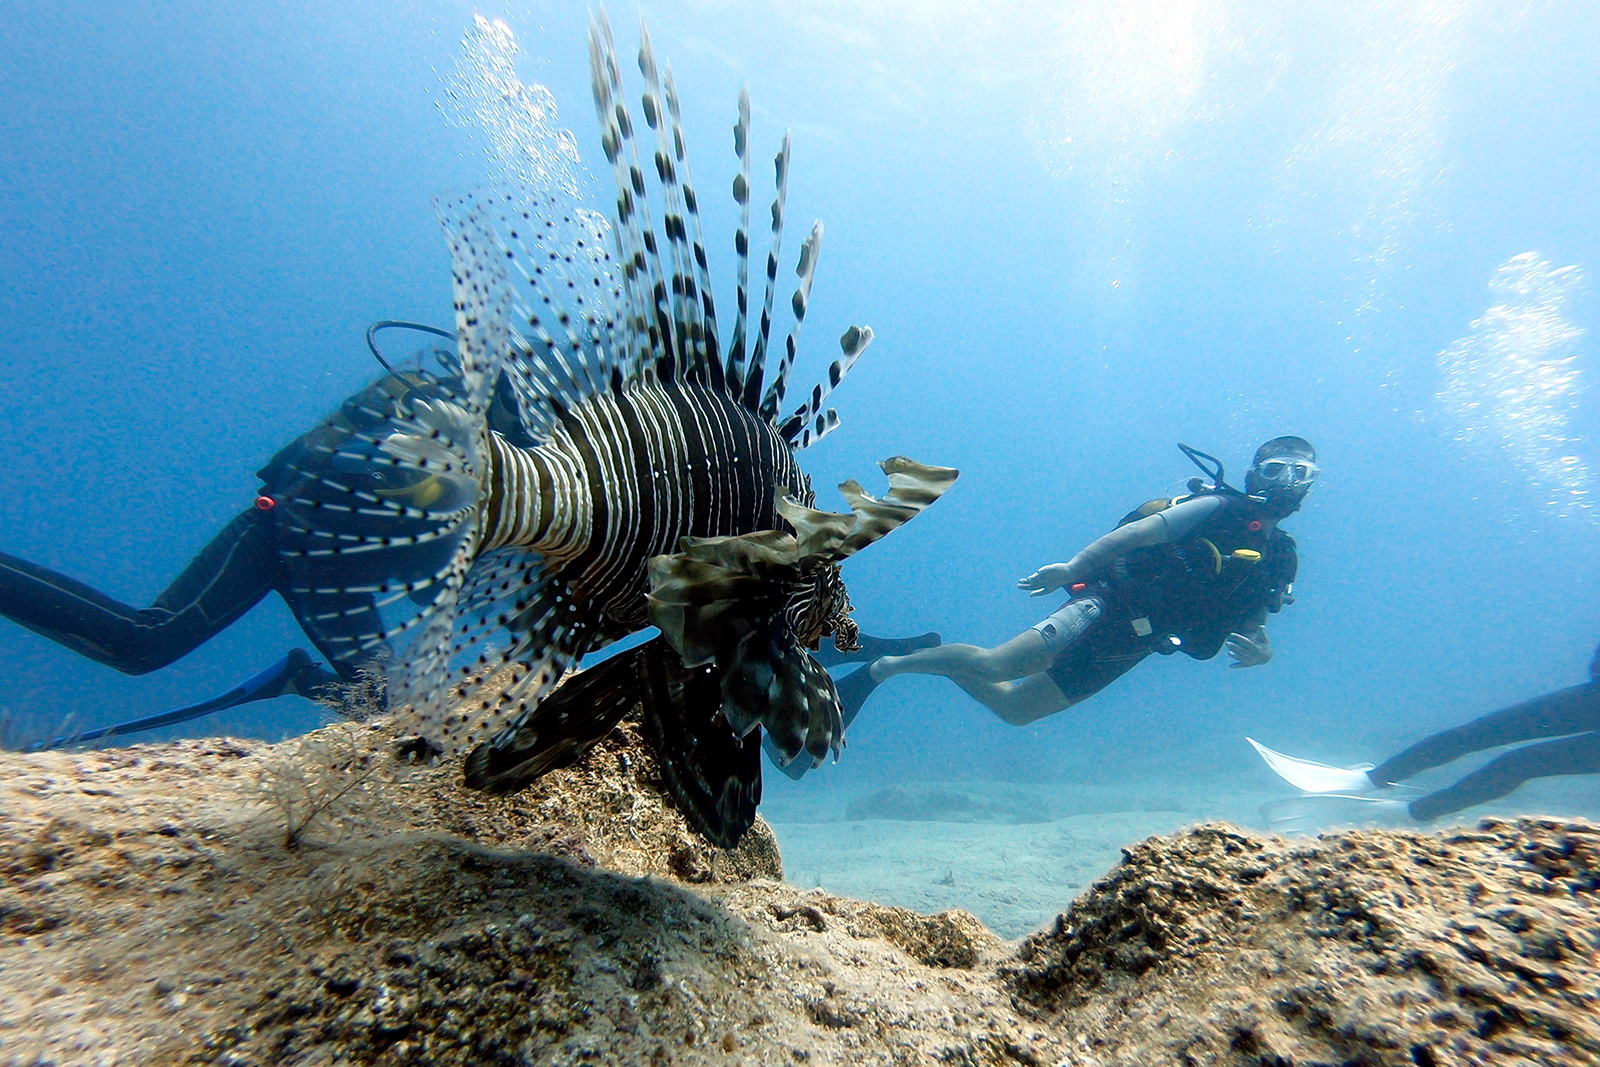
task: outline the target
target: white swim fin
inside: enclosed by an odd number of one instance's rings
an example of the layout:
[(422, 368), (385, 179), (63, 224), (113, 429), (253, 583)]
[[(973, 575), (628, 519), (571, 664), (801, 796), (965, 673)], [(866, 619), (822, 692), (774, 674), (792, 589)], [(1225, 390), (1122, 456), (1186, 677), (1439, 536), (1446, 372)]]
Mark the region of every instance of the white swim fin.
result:
[(1362, 825), (1404, 825), (1410, 821), (1406, 799), (1335, 793), (1318, 793), (1276, 800), (1261, 805), (1260, 811), (1263, 823), (1274, 832), (1283, 834), (1310, 833), (1343, 826)]
[(1362, 764), (1350, 767), (1338, 767), (1289, 756), (1271, 749), (1250, 738), (1245, 737), (1272, 770), (1290, 784), (1308, 793), (1333, 793), (1369, 791), (1379, 787), (1364, 773), (1372, 768), (1373, 764)]

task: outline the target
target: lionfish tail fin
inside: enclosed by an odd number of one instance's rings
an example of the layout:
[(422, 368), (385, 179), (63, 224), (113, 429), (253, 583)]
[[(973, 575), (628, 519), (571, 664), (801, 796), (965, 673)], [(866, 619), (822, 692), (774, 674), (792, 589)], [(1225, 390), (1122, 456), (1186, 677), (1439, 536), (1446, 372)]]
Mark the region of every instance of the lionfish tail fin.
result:
[(452, 241), (458, 361), (451, 374), (392, 373), (344, 403), (332, 417), (284, 451), (285, 462), (274, 461), (270, 494), (278, 511), (279, 548), (289, 579), (287, 600), (321, 632), (338, 634), (329, 641), (332, 658), (343, 663), (391, 663), (391, 704), (400, 710), (419, 673), (430, 673), (446, 653), (461, 592), (480, 547), (483, 515), (489, 498), (490, 440), (487, 418), (491, 392), (505, 365), (511, 293), (503, 258), (492, 247), (486, 220), (480, 210), (461, 213)]

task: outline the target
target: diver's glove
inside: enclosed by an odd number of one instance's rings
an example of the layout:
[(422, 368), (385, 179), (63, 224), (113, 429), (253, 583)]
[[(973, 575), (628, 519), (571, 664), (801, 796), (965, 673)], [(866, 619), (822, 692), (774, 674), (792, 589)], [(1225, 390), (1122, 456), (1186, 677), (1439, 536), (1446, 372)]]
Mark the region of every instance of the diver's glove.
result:
[(1069, 563), (1053, 563), (1045, 566), (1018, 581), (1018, 589), (1028, 590), (1033, 597), (1043, 596), (1057, 589), (1063, 588), (1077, 579), (1074, 569)]
[(1251, 638), (1239, 633), (1231, 633), (1227, 636), (1225, 647), (1233, 662), (1230, 666), (1234, 668), (1247, 668), (1263, 665), (1272, 658), (1272, 653), (1265, 629), (1257, 630)]

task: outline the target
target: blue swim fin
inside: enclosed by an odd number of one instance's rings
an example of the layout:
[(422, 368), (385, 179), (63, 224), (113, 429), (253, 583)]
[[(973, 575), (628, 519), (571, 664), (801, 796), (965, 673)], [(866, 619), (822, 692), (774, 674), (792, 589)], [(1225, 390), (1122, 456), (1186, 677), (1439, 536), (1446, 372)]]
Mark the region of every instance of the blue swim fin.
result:
[(295, 648), (275, 663), (219, 696), (170, 711), (95, 729), (58, 737), (24, 746), (23, 752), (37, 752), (100, 739), (154, 729), (193, 720), (221, 710), (260, 700), (273, 698), (288, 693), (310, 697), (319, 688), (337, 680), (337, 676), (315, 660), (303, 649)]

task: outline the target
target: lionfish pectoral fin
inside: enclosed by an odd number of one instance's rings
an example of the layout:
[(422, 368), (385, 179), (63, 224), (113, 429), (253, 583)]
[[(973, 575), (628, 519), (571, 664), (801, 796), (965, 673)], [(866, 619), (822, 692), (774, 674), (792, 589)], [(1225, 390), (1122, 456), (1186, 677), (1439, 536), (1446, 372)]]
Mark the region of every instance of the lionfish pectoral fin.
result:
[(790, 496), (778, 501), (776, 508), (782, 517), (794, 528), (798, 554), (802, 558), (825, 555), (848, 537), (856, 521), (854, 516), (817, 510), (803, 505)]
[(734, 732), (751, 731), (758, 724), (764, 727), (785, 765), (805, 754), (811, 767), (842, 750), (844, 726), (831, 676), (809, 653), (798, 645), (780, 616), (742, 640), (722, 674), (721, 683), (723, 715)]
[[(766, 531), (732, 537), (684, 540), (680, 552), (650, 560), (649, 617), (688, 670), (715, 667), (721, 688), (720, 704), (727, 725), (737, 737), (749, 736), (758, 725), (766, 728), (789, 760), (804, 750), (820, 761), (842, 744), (842, 726), (828, 673), (800, 647), (785, 615), (786, 602), (801, 575), (802, 543), (788, 533)], [(837, 544), (849, 530), (852, 518), (806, 511), (791, 503), (786, 510), (805, 539), (820, 544)]]
[(638, 666), (646, 735), (655, 747), (662, 776), (675, 803), (692, 829), (718, 847), (734, 848), (754, 821), (761, 794), (760, 730), (740, 736), (722, 715), (723, 689), (716, 667), (686, 667), (675, 649), (660, 636), (639, 647)]
[(795, 573), (798, 545), (791, 535), (774, 530), (729, 537), (685, 538), (678, 553), (653, 557), (648, 564), (649, 591), (646, 605), (651, 623), (658, 627), (688, 667), (698, 667), (715, 661), (723, 662), (745, 636), (782, 608), (785, 578)]
[(960, 473), (955, 469), (924, 465), (903, 456), (883, 460), (879, 465), (889, 477), (890, 490), (882, 499), (873, 497), (851, 479), (838, 486), (855, 515), (856, 525), (840, 546), (835, 559), (842, 559), (859, 551), (907, 522), (936, 500), (952, 485)]
[(548, 772), (577, 762), (640, 701), (638, 648), (625, 651), (596, 666), (575, 675), (494, 738), (471, 751), (463, 763), (463, 780), (468, 788), (494, 793), (508, 793), (525, 787)]
[(508, 546), (478, 555), (461, 582), (450, 611), (435, 614), (391, 676), (390, 703), (407, 729), (420, 734), (448, 755), (465, 752), (501, 735), (508, 724), (524, 719), (580, 657), (609, 638), (600, 625), (576, 603), (568, 584), (547, 571), (542, 557), (535, 551)]
[[(279, 555), (288, 581), (282, 593), (298, 615), (329, 635), (330, 657), (342, 663), (384, 664), (446, 631), (462, 583), (476, 553), (488, 469), (486, 429), (479, 414), (484, 394), (464, 381), (453, 391), (439, 382), (433, 397), (400, 402), (382, 379), (343, 404), (338, 412), (275, 459), (267, 494), (272, 503)], [(397, 485), (427, 488), (423, 493), (382, 493)]]

